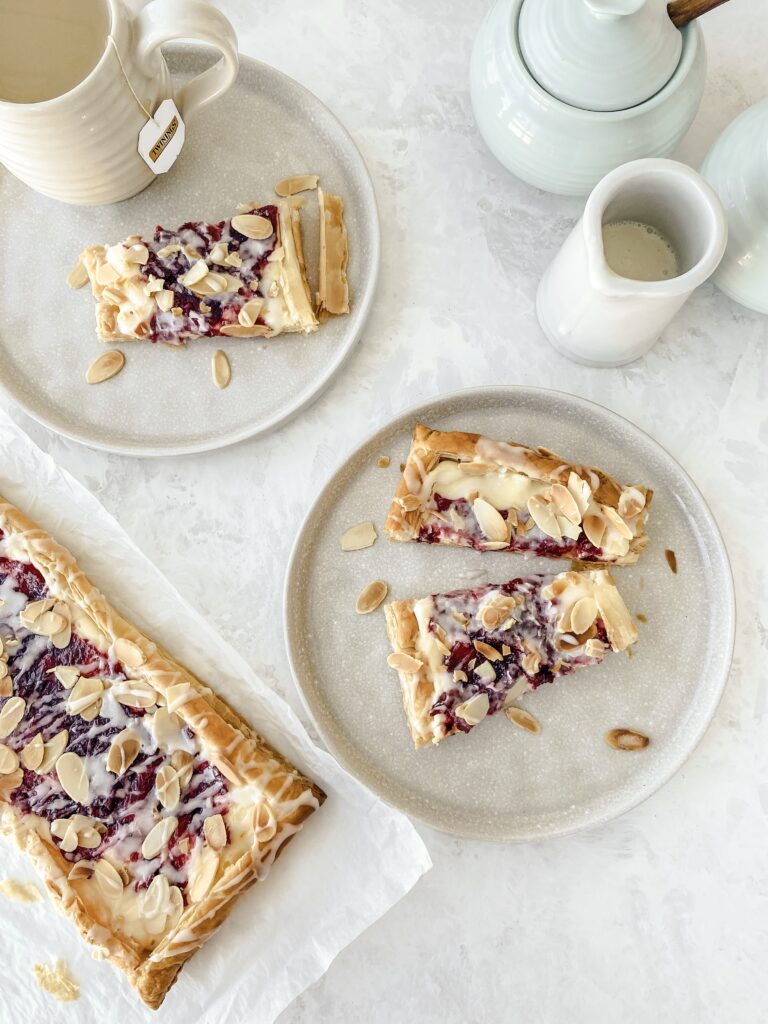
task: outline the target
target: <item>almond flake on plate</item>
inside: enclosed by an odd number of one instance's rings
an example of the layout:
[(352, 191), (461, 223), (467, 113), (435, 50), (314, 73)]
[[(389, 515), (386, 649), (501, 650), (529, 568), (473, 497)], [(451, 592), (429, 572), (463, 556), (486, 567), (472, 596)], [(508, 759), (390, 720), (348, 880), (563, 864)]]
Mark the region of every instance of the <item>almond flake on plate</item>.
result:
[(360, 614), (367, 614), (378, 608), (386, 597), (388, 592), (388, 587), (386, 583), (380, 580), (376, 580), (365, 587), (358, 597), (356, 603), (356, 611)]
[(97, 384), (113, 378), (122, 370), (125, 364), (125, 355), (119, 350), (115, 349), (104, 353), (91, 363), (86, 373), (86, 380), (88, 384)]
[(346, 531), (341, 538), (341, 549), (344, 551), (351, 551), (360, 550), (371, 546), (375, 543), (377, 536), (373, 522), (368, 521), (357, 524)]

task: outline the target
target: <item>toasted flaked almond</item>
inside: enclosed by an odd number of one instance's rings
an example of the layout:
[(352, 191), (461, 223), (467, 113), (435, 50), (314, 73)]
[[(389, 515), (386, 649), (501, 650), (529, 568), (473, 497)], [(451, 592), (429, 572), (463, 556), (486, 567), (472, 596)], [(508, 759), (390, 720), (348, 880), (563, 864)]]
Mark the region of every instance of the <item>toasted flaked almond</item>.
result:
[(595, 658), (601, 658), (605, 652), (606, 648), (604, 643), (599, 639), (595, 637), (588, 639), (585, 645), (585, 654), (590, 657)]
[(650, 743), (650, 739), (645, 735), (635, 731), (620, 728), (608, 731), (605, 735), (606, 742), (613, 748), (623, 750), (639, 750), (647, 747)]
[(220, 332), (223, 336), (249, 338), (267, 336), (270, 332), (269, 326), (261, 324), (255, 324), (251, 326), (247, 326), (239, 324), (228, 324), (220, 328)]
[(477, 693), (466, 701), (456, 707), (455, 714), (470, 726), (478, 725), (485, 718), (488, 713), (489, 707), (489, 699), (487, 693)]
[(472, 642), (475, 650), (485, 658), (491, 661), (501, 660), (502, 656), (500, 652), (495, 647), (483, 641), (476, 640)]
[(253, 326), (256, 322), (260, 314), (264, 304), (263, 298), (253, 298), (244, 303), (238, 313), (238, 320), (241, 325), (246, 326)]
[(250, 213), (248, 214), (241, 214), (232, 218), (231, 223), (232, 227), (238, 232), (248, 238), (256, 240), (261, 240), (269, 238), (274, 232), (273, 224), (269, 219), (257, 214)]
[(169, 810), (174, 808), (178, 804), (180, 797), (180, 785), (176, 770), (169, 763), (161, 767), (157, 773), (155, 787), (158, 799), (163, 807)]
[(24, 776), (22, 769), (18, 768), (13, 772), (6, 775), (0, 775), (0, 796), (8, 796), (22, 783)]
[(51, 598), (46, 598), (28, 604), (20, 613), (21, 622), (26, 626), (34, 624), (41, 615), (53, 608), (55, 600)]
[(149, 683), (138, 680), (126, 680), (115, 683), (111, 688), (111, 692), (114, 697), (121, 705), (135, 709), (146, 709), (151, 707), (156, 703), (157, 693)]
[(208, 276), (209, 272), (209, 267), (204, 259), (197, 259), (186, 273), (179, 279), (179, 283), (185, 287), (190, 289)]
[(182, 723), (178, 716), (170, 712), (164, 707), (158, 707), (149, 720), (150, 728), (159, 747), (166, 749), (172, 749), (180, 744)]
[(474, 668), (474, 672), (476, 677), (486, 682), (491, 682), (496, 679), (496, 671), (490, 661), (483, 661)]
[(219, 752), (213, 759), (215, 765), (228, 781), (235, 785), (241, 785), (243, 780), (233, 763)]
[(277, 195), (285, 198), (301, 192), (313, 190), (318, 187), (319, 179), (319, 175), (315, 174), (305, 174), (303, 175), (292, 176), (282, 180), (275, 185), (275, 191)]
[(403, 652), (395, 652), (388, 655), (387, 662), (390, 667), (396, 670), (411, 674), (417, 673), (421, 668), (423, 663), (418, 659)]
[(528, 649), (521, 661), (521, 667), (527, 676), (533, 676), (538, 672), (541, 662), (541, 657), (539, 653), (532, 649)]
[(104, 686), (103, 680), (97, 677), (81, 677), (70, 692), (67, 702), (67, 710), (70, 715), (83, 715), (88, 710), (98, 709), (103, 694)]
[(141, 849), (142, 855), (146, 860), (152, 860), (164, 851), (172, 834), (178, 825), (178, 820), (175, 816), (171, 815), (162, 819), (152, 828), (143, 841)]
[(610, 525), (614, 527), (621, 536), (626, 539), (632, 539), (634, 533), (615, 509), (608, 505), (602, 505), (601, 510), (603, 514), (608, 521)]
[(89, 879), (93, 877), (95, 870), (95, 865), (94, 861), (88, 860), (81, 860), (74, 864), (67, 877), (69, 882), (76, 882), (85, 879)]
[(206, 818), (203, 825), (204, 832), (207, 843), (213, 850), (218, 851), (222, 850), (227, 844), (227, 833), (223, 818), (221, 814), (215, 814)]
[(396, 499), (402, 508), (407, 512), (415, 511), (421, 507), (423, 503), (421, 497), (410, 493)]
[(8, 737), (16, 728), (21, 721), (26, 711), (26, 703), (24, 699), (14, 695), (7, 700), (0, 711), (0, 740)]
[(239, 253), (235, 251), (230, 253), (226, 258), (225, 263), (226, 266), (234, 268), (239, 268), (242, 264), (242, 258)]
[(44, 742), (41, 733), (37, 733), (32, 740), (28, 742), (22, 750), (20, 755), (21, 761), (25, 768), (33, 771), (38, 769), (43, 762), (44, 754)]
[(552, 500), (558, 511), (562, 515), (572, 524), (577, 525), (581, 523), (582, 515), (579, 506), (568, 488), (558, 483), (552, 484), (551, 493)]
[(212, 248), (208, 256), (210, 262), (220, 265), (225, 265), (229, 252), (227, 243), (219, 241)]
[(254, 836), (257, 843), (270, 842), (276, 834), (277, 830), (277, 825), (274, 814), (271, 809), (265, 802), (254, 807), (252, 822), (253, 820)]
[(83, 287), (88, 283), (89, 279), (88, 273), (82, 261), (78, 260), (77, 264), (72, 268), (67, 276), (66, 281), (67, 285), (73, 289), (79, 289)]
[(356, 611), (360, 614), (367, 614), (378, 608), (387, 595), (388, 591), (388, 587), (386, 583), (377, 579), (365, 587), (358, 597), (356, 603)]
[(120, 350), (114, 349), (103, 354), (91, 363), (86, 373), (86, 381), (90, 384), (98, 384), (114, 377), (122, 370), (125, 364), (125, 357)]
[(182, 248), (179, 244), (173, 243), (164, 246), (157, 250), (156, 254), (159, 259), (163, 260), (176, 253), (181, 251)]
[(170, 311), (174, 305), (175, 297), (175, 293), (169, 289), (162, 289), (155, 293), (155, 301), (159, 309), (164, 312)]
[(69, 736), (68, 731), (65, 729), (54, 735), (51, 740), (44, 744), (44, 753), (42, 761), (36, 770), (38, 774), (46, 774), (53, 769), (57, 760), (66, 748)]
[(532, 733), (538, 733), (542, 730), (539, 723), (527, 710), (514, 706), (505, 707), (505, 714), (510, 721), (521, 728)]
[(479, 619), (484, 628), (492, 630), (499, 628), (510, 616), (516, 606), (515, 600), (511, 598), (499, 598), (488, 602), (481, 608), (478, 614)]
[(363, 549), (372, 546), (378, 537), (373, 523), (369, 521), (360, 523), (350, 528), (342, 535), (340, 544), (343, 551), (353, 551)]
[(558, 522), (556, 514), (552, 504), (540, 495), (532, 495), (527, 502), (527, 507), (531, 517), (535, 523), (544, 534), (559, 541), (562, 537), (562, 531)]
[(490, 464), (478, 461), (462, 462), (460, 466), (462, 473), (466, 476), (481, 476), (496, 472), (498, 468)]
[(183, 308), (179, 306), (172, 306), (170, 312), (176, 317), (181, 317), (183, 314)]
[(201, 846), (194, 860), (187, 892), (188, 898), (192, 903), (198, 903), (207, 895), (215, 879), (219, 865), (219, 856), (216, 851), (207, 846)]
[(665, 557), (668, 565), (673, 574), (677, 574), (678, 569), (677, 558), (675, 552), (671, 549), (665, 549)]
[(54, 676), (65, 689), (72, 689), (80, 678), (80, 669), (72, 666), (57, 666), (53, 671)]
[(452, 611), (451, 614), (452, 618), (461, 625), (465, 627), (469, 625), (470, 620), (464, 614), (457, 611)]
[(224, 389), (229, 385), (231, 378), (231, 366), (226, 353), (222, 350), (216, 350), (212, 356), (211, 367), (213, 381), (216, 387), (220, 389)]
[(78, 833), (78, 846), (87, 849), (97, 849), (101, 844), (101, 835), (95, 828), (86, 828)]
[[(142, 916), (145, 920), (149, 919), (152, 926), (149, 930), (154, 933), (163, 927), (170, 887), (167, 877), (161, 874), (157, 874), (149, 885), (144, 894), (142, 910)], [(150, 920), (157, 917), (160, 919), (153, 922)]]
[(134, 730), (127, 728), (118, 733), (113, 739), (107, 757), (107, 770), (119, 777), (123, 775), (135, 760), (141, 748), (141, 741), (139, 736)]
[(570, 624), (570, 628), (575, 634), (580, 635), (586, 632), (596, 619), (598, 608), (595, 600), (592, 596), (586, 595), (575, 602), (571, 609)]
[(606, 528), (606, 523), (602, 516), (595, 514), (589, 514), (584, 517), (583, 524), (583, 529), (587, 538), (595, 548), (600, 548)]
[(182, 791), (187, 786), (192, 776), (194, 760), (193, 755), (187, 751), (183, 750), (175, 750), (171, 756), (171, 764), (176, 771)]
[(115, 900), (120, 897), (124, 889), (123, 880), (120, 874), (115, 867), (109, 860), (102, 858), (95, 862), (94, 867), (94, 878), (97, 883), (100, 890), (105, 897), (110, 900)]
[(126, 263), (132, 264), (143, 265), (148, 261), (149, 255), (148, 249), (146, 245), (140, 242), (136, 242), (128, 247), (124, 256)]
[(195, 699), (196, 695), (195, 691), (189, 682), (185, 681), (168, 687), (165, 694), (167, 706), (169, 712), (175, 712), (185, 704)]
[(120, 637), (115, 640), (112, 649), (115, 658), (125, 666), (134, 669), (138, 668), (145, 663), (145, 657), (140, 647), (133, 642), (125, 638)]
[(115, 283), (120, 278), (120, 274), (109, 262), (104, 262), (96, 269), (95, 276), (96, 282), (103, 286), (108, 286)]
[(52, 637), (65, 629), (67, 624), (67, 619), (62, 615), (54, 611), (47, 611), (38, 617), (34, 624), (34, 630), (37, 634)]
[(497, 509), (483, 498), (477, 497), (474, 501), (472, 507), (479, 526), (489, 540), (499, 542), (508, 540), (508, 525)]
[(646, 497), (639, 489), (632, 487), (627, 487), (621, 493), (618, 503), (618, 513), (622, 518), (627, 519), (631, 518), (638, 514), (645, 507), (646, 501)]
[(463, 670), (455, 669), (452, 674), (454, 682), (460, 683), (469, 681), (467, 675)]
[(0, 775), (8, 775), (16, 771), (19, 766), (19, 758), (15, 751), (3, 744), (0, 744)]
[(61, 755), (56, 762), (56, 773), (63, 789), (73, 801), (84, 805), (89, 802), (90, 784), (82, 758), (76, 753), (70, 751)]

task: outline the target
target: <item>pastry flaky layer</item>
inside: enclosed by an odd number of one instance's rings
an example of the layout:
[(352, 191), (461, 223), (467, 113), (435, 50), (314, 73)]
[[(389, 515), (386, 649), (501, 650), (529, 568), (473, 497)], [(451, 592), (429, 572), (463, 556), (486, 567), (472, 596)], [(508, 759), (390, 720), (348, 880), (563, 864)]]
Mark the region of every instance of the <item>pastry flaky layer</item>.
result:
[(387, 663), (398, 672), (407, 722), (416, 747), (434, 744), (457, 732), (468, 732), (487, 716), (499, 712), (527, 692), (580, 668), (600, 663), (608, 650), (623, 651), (637, 640), (637, 630), (608, 570), (587, 570), (518, 578), (509, 582), (392, 603), (384, 607), (392, 650)]
[(349, 312), (347, 276), (348, 245), (341, 198), (318, 191), (320, 230), (319, 285), (314, 308), (306, 271), (301, 222), (304, 197), (294, 196), (261, 206), (251, 203), (230, 219), (216, 223), (190, 221), (173, 231), (158, 226), (150, 241), (137, 234), (115, 244), (95, 244), (85, 249), (68, 282), (75, 287), (89, 283), (96, 303), (97, 333), (102, 341), (150, 340), (177, 346), (199, 337), (268, 338), (285, 333), (312, 333), (327, 316)]
[(240, 893), (265, 876), (278, 854), (324, 800), (324, 793), (274, 750), (231, 708), (160, 647), (119, 615), (77, 566), (71, 554), (9, 503), (0, 498), (0, 827), (32, 856), (54, 899), (94, 947), (94, 957), (107, 959), (123, 970), (150, 1008), (159, 1006), (183, 964), (220, 925)]
[(499, 442), (474, 433), (436, 431), (417, 423), (403, 474), (384, 526), (391, 539), (472, 547), (481, 550), (529, 551), (544, 556), (618, 565), (634, 564), (647, 543), (645, 527), (653, 491), (641, 484), (623, 485), (601, 469), (571, 462), (543, 447), (533, 449), (517, 442)]

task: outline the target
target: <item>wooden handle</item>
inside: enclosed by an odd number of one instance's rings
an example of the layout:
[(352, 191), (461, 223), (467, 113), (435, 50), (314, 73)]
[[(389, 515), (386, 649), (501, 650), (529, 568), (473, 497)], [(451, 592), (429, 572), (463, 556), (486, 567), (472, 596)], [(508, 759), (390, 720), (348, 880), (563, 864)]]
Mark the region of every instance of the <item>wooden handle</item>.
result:
[(727, 0), (671, 0), (667, 6), (668, 14), (676, 27), (681, 28), (693, 20), (722, 4)]

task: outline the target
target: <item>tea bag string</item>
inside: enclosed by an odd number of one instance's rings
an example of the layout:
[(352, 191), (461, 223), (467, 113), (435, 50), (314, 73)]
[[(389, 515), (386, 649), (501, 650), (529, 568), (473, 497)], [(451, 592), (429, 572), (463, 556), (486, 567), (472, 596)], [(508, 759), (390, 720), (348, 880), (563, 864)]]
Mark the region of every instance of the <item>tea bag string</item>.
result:
[(153, 116), (147, 109), (137, 94), (125, 70), (117, 44), (111, 33), (108, 38), (114, 49), (123, 77), (138, 105), (142, 111), (149, 120), (154, 120)]

